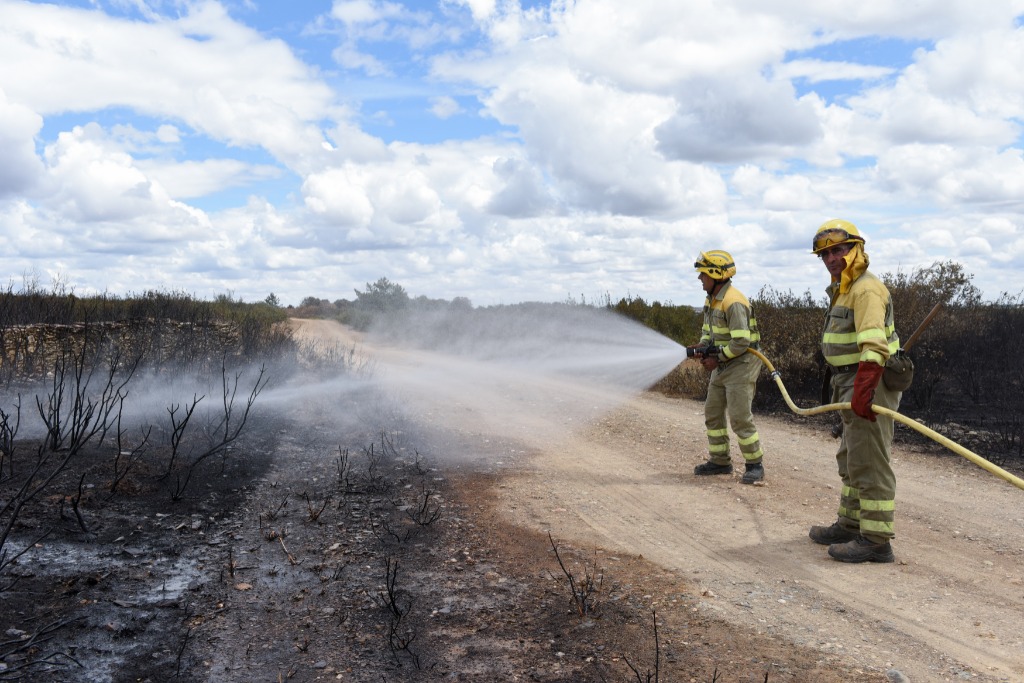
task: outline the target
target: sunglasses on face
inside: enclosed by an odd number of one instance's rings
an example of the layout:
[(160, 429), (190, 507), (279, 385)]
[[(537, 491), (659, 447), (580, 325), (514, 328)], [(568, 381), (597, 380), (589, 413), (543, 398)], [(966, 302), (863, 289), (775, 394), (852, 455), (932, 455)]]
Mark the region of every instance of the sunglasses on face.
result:
[(817, 252), (817, 256), (823, 260), (833, 255), (844, 256), (852, 249), (853, 245), (849, 243), (841, 243), (830, 247), (826, 247)]

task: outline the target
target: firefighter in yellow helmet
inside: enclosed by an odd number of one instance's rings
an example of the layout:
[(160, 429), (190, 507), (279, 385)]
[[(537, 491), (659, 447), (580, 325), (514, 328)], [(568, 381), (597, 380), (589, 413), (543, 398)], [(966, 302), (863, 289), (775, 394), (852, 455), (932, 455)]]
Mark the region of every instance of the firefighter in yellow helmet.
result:
[(705, 368), (711, 371), (705, 405), (705, 420), (709, 449), (709, 460), (695, 467), (695, 475), (731, 474), (733, 470), (730, 455), (729, 425), (737, 437), (740, 451), (745, 461), (744, 484), (758, 484), (764, 480), (763, 455), (760, 439), (754, 423), (751, 408), (761, 363), (756, 357), (746, 352), (748, 348), (758, 349), (760, 337), (749, 301), (730, 281), (737, 271), (734, 261), (728, 251), (712, 250), (700, 254), (694, 265), (707, 297), (704, 304), (702, 333), (698, 345), (688, 348), (688, 356), (700, 357)]
[(889, 460), (894, 427), (892, 418), (874, 414), (871, 404), (898, 410), (901, 394), (888, 388), (882, 379), (885, 362), (901, 347), (894, 325), (893, 303), (887, 287), (868, 270), (869, 258), (864, 249), (865, 241), (853, 223), (836, 219), (823, 223), (814, 236), (812, 250), (823, 262), (832, 277), (827, 291), (830, 301), (822, 337), (821, 348), (831, 371), (831, 402), (851, 402), (852, 410), (840, 411), (843, 424), (842, 439), (836, 457), (843, 486), (836, 521), (830, 526), (812, 526), (809, 535), (814, 542), (829, 546), (829, 556), (844, 562), (894, 562), (890, 541), (894, 538), (895, 477)]

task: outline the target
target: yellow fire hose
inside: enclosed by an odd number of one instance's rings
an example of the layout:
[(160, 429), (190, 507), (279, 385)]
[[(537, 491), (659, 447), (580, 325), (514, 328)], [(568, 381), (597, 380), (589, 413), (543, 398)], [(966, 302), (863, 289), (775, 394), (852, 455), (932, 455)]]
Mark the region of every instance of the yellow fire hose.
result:
[[(872, 405), (872, 410), (876, 413), (888, 416), (909, 427), (967, 459), (984, 469), (1004, 479), (1024, 491), (1024, 480), (1010, 473), (978, 455), (916, 421), (884, 407)], [(834, 411), (851, 409), (851, 403), (847, 402), (822, 405), (807, 409), (800, 408), (793, 402), (781, 379), (781, 375), (767, 358), (757, 350), (748, 348), (747, 352), (754, 354), (767, 367), (790, 409), (795, 413), (802, 416), (809, 416)]]

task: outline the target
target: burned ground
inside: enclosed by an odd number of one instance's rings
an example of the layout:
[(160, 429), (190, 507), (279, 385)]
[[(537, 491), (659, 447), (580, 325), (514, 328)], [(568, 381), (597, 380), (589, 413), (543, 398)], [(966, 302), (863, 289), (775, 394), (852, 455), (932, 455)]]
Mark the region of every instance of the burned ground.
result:
[[(487, 422), (495, 406), (448, 400), (426, 401), (416, 420), (366, 386), (341, 392), (312, 375), (299, 382), (300, 391), (262, 396), (242, 437), (197, 467), (185, 495), (177, 495), (157, 452), (140, 460), (111, 493), (114, 468), (110, 449), (86, 449), (17, 519), (5, 551), (28, 550), (8, 566), (0, 586), (0, 680), (55, 681), (563, 681), (820, 682), (907, 680), (934, 680), (1011, 681), (1021, 673), (1020, 562), (1024, 552), (1017, 492), (954, 459), (899, 449), (894, 455), (901, 484), (901, 529), (895, 566), (849, 567), (835, 563), (806, 539), (806, 527), (834, 515), (834, 441), (811, 423), (758, 416), (768, 451), (766, 486), (741, 486), (735, 476), (700, 482), (690, 474), (705, 448), (700, 403), (647, 393), (549, 438), (534, 412), (519, 425), (530, 438), (518, 440)], [(27, 438), (18, 445), (22, 467), (38, 447)], [(505, 404), (533, 406), (536, 386)], [(9, 477), (0, 500), (11, 500)]]
[[(509, 524), (495, 508), (494, 488), (502, 485), (503, 471), (476, 466), (440, 468), (419, 454), (409, 435), (384, 431), (334, 433), (326, 423), (315, 429), (281, 415), (259, 414), (246, 438), (225, 457), (209, 464), (193, 494), (175, 502), (154, 471), (138, 468), (112, 497), (104, 492), (108, 455), (82, 461), (51, 487), (52, 494), (19, 517), (15, 546), (39, 539), (10, 569), (2, 595), (4, 643), (0, 680), (95, 681), (533, 680), (544, 681), (715, 680), (726, 681), (885, 680), (880, 674), (854, 670), (847, 662), (729, 626), (694, 607), (700, 596), (686, 579), (634, 556), (581, 546)], [(69, 497), (76, 496), (81, 471), (89, 482), (78, 504), (86, 529), (68, 515)]]

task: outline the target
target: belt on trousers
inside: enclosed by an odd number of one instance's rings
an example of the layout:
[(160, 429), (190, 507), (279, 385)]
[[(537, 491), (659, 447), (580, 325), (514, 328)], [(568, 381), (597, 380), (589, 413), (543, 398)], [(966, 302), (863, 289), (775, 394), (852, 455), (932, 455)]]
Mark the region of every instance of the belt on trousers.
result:
[(832, 369), (833, 374), (840, 374), (852, 372), (856, 372), (858, 368), (859, 364), (848, 364), (850, 365), (837, 366), (833, 366)]
[[(720, 355), (719, 359), (719, 366), (723, 367), (740, 359), (742, 355), (740, 356), (736, 356), (732, 358), (726, 359), (722, 359)], [(752, 346), (755, 350), (759, 350), (759, 346)]]

